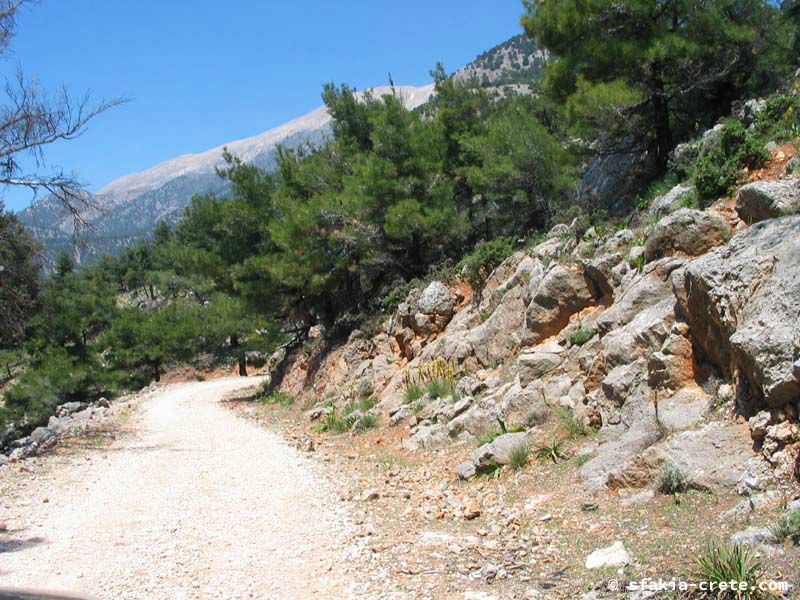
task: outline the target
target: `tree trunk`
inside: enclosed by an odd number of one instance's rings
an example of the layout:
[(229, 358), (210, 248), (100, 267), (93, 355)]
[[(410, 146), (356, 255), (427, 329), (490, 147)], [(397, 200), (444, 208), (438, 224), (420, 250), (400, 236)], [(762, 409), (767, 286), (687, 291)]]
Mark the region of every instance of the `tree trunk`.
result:
[(244, 352), (239, 355), (238, 362), (239, 376), (246, 377), (248, 376), (246, 365), (246, 356)]
[(152, 365), (152, 372), (153, 378), (156, 383), (160, 382), (161, 377), (160, 368), (160, 363), (158, 362), (153, 362)]
[(656, 137), (655, 144), (657, 174), (660, 177), (666, 174), (668, 167), (669, 155), (673, 148), (673, 139), (670, 122), (668, 101), (665, 93), (663, 81), (660, 74), (660, 69), (658, 65), (653, 65), (653, 76), (654, 92), (651, 98), (653, 104), (655, 132)]

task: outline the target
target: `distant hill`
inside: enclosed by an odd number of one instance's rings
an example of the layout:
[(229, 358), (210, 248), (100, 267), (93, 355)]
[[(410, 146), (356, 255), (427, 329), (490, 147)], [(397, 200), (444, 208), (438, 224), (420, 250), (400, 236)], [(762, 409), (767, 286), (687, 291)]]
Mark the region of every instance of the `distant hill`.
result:
[[(194, 195), (205, 193), (225, 194), (228, 184), (216, 175), (215, 168), (222, 164), (223, 146), (242, 160), (268, 170), (275, 167), (276, 149), (279, 144), (289, 147), (321, 143), (329, 132), (330, 117), (324, 106), (305, 115), (256, 136), (224, 144), (202, 153), (185, 155), (164, 162), (144, 171), (119, 178), (92, 196), (93, 203), (100, 208), (84, 215), (91, 229), (81, 235), (81, 243), (76, 245), (73, 219), (53, 197), (43, 197), (18, 214), (19, 218), (44, 245), (46, 256), (52, 260), (63, 250), (71, 254), (77, 264), (86, 264), (104, 253), (117, 254), (136, 241), (150, 235), (159, 221), (175, 224)], [(496, 89), (505, 94), (512, 90), (517, 93), (529, 93), (540, 77), (548, 56), (522, 35), (518, 35), (482, 54), (471, 63), (453, 75), (459, 79), (476, 78), (484, 87)], [(394, 87), (409, 109), (417, 108), (429, 100), (434, 91), (433, 84), (419, 87), (405, 86)], [(371, 89), (374, 95), (390, 94), (390, 87), (379, 87)]]

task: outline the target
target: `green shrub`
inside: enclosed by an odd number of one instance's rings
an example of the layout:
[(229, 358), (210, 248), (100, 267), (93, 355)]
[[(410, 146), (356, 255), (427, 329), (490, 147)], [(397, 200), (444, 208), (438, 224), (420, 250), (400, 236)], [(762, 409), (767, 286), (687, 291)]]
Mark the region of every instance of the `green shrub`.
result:
[(368, 430), (376, 427), (378, 421), (377, 416), (370, 414), (361, 417), (355, 422), (354, 427), (355, 431), (361, 433)]
[(451, 382), (443, 379), (436, 379), (426, 383), (426, 390), (431, 399), (435, 399), (447, 397), (453, 394), (454, 390)]
[(766, 593), (759, 591), (757, 585), (761, 578), (762, 573), (761, 564), (756, 560), (754, 551), (737, 544), (712, 543), (708, 545), (703, 554), (697, 558), (698, 569), (695, 577), (700, 581), (719, 584), (733, 581), (746, 583), (753, 592), (718, 592), (714, 597), (721, 600), (726, 599), (737, 600), (767, 598)]
[(721, 131), (718, 145), (696, 161), (694, 173), (694, 183), (702, 207), (709, 201), (729, 193), (736, 184), (740, 171), (745, 167), (752, 169), (759, 167), (769, 158), (769, 153), (764, 147), (764, 138), (746, 130), (738, 120), (728, 120)]
[(479, 242), (471, 253), (463, 257), (456, 267), (456, 272), (465, 277), (474, 291), (476, 300), (479, 300), (487, 279), (493, 270), (498, 266), (509, 256), (513, 253), (513, 239), (506, 237), (499, 237), (487, 242), (483, 241)]
[(515, 470), (519, 470), (525, 467), (528, 462), (530, 454), (530, 450), (527, 443), (521, 443), (516, 445), (510, 450), (509, 457), (509, 465)]
[(658, 478), (657, 486), (660, 492), (664, 494), (676, 494), (686, 491), (688, 487), (686, 474), (678, 467), (672, 463), (668, 463), (663, 466)]
[(592, 329), (582, 329), (570, 335), (569, 340), (570, 344), (574, 346), (581, 346), (593, 338), (596, 332)]
[(362, 397), (362, 398), (358, 400), (357, 405), (358, 409), (363, 412), (367, 412), (379, 403), (378, 399), (373, 396)]
[(415, 402), (421, 398), (424, 394), (424, 391), (421, 386), (417, 383), (410, 383), (406, 388), (404, 392), (404, 403), (409, 404)]
[(775, 525), (770, 528), (771, 533), (780, 541), (791, 540), (796, 544), (800, 544), (800, 509), (788, 513), (782, 516)]

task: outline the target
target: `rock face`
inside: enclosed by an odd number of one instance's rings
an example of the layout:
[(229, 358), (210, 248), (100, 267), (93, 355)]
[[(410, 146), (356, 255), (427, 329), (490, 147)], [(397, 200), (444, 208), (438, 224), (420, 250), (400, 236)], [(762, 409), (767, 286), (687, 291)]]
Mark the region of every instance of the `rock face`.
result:
[(739, 189), (736, 199), (736, 209), (741, 219), (749, 223), (755, 223), (767, 219), (793, 214), (800, 212), (800, 179), (787, 179), (789, 180), (761, 181), (745, 185)]
[(667, 256), (671, 256), (678, 253), (690, 256), (697, 256), (725, 243), (730, 235), (730, 231), (724, 219), (719, 215), (715, 213), (693, 209), (683, 208), (659, 221), (655, 226), (652, 233), (648, 238), (645, 248), (645, 255), (648, 261)]
[(713, 251), (690, 264), (682, 281), (676, 280), (676, 294), (691, 329), (692, 336), (705, 354), (727, 378), (738, 375), (745, 389), (758, 399), (762, 398), (771, 406), (781, 406), (800, 397), (800, 382), (795, 374), (793, 365), (800, 351), (800, 215), (761, 222), (736, 235), (727, 246)]

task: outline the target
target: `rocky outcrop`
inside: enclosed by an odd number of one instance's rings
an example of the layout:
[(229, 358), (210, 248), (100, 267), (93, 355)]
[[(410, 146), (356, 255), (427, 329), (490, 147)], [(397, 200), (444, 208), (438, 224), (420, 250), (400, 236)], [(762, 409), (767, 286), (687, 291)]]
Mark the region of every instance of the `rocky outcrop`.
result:
[(594, 297), (581, 269), (555, 265), (545, 275), (532, 294), (532, 300), (527, 309), (525, 321), (528, 332), (527, 341), (532, 344), (538, 343), (562, 330), (567, 324), (571, 316), (594, 303)]
[(742, 186), (738, 191), (736, 198), (736, 209), (741, 219), (746, 222), (751, 224), (767, 219), (793, 214), (800, 212), (800, 179), (786, 179), (788, 180), (760, 181)]
[(662, 219), (656, 224), (648, 238), (645, 247), (645, 256), (648, 261), (663, 257), (676, 255), (697, 256), (725, 243), (730, 236), (730, 231), (726, 222), (718, 213), (687, 208), (683, 208)]
[(781, 406), (800, 399), (800, 382), (793, 366), (800, 352), (800, 215), (761, 222), (736, 235), (727, 246), (715, 250), (689, 264), (682, 279), (676, 279), (676, 293), (694, 339), (708, 359), (728, 378), (737, 377), (742, 390), (772, 406)]

